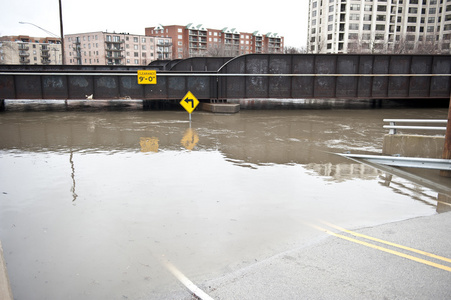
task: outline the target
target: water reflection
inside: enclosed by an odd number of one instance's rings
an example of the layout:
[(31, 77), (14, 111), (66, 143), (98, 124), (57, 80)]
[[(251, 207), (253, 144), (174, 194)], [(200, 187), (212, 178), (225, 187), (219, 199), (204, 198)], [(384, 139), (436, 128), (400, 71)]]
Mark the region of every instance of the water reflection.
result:
[(70, 152), (70, 157), (69, 159), (71, 167), (71, 172), (72, 184), (71, 193), (72, 191), (73, 200), (71, 201), (75, 202), (78, 196), (76, 193), (76, 188), (75, 171), (75, 167), (73, 159), (73, 151)]
[(186, 130), (184, 135), (181, 141), (181, 144), (188, 150), (193, 150), (199, 141), (199, 137), (196, 131), (190, 127)]
[(140, 137), (140, 140), (141, 152), (158, 152), (159, 148), (159, 139), (155, 137)]

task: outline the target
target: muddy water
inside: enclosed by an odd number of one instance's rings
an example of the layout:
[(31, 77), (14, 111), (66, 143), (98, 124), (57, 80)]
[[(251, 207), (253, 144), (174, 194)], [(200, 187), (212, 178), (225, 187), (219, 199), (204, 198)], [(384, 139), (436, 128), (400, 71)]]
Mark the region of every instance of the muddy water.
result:
[(185, 112), (137, 111), (30, 112), (12, 111), (0, 113), (0, 233), (14, 296), (18, 299), (182, 299), (190, 296), (168, 271), (164, 262), (169, 261), (195, 283), (214, 278), (283, 252), (312, 242), (319, 235), (304, 225), (306, 221), (318, 218), (350, 228), (368, 226), (436, 213), (438, 191), (332, 154), (348, 151), (355, 153), (380, 153), (384, 133), (382, 118), (446, 118), (447, 109), (402, 109), (344, 110), (244, 111), (234, 115), (216, 115), (204, 112), (193, 112), (191, 125)]

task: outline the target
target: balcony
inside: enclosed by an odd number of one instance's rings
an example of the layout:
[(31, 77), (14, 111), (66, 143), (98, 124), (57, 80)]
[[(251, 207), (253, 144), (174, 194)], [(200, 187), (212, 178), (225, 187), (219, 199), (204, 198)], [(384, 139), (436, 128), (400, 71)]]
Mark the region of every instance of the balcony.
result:
[(48, 65), (52, 62), (48, 59), (43, 59), (42, 61), (41, 59), (41, 64), (46, 65)]
[(124, 56), (115, 52), (116, 53), (108, 53), (104, 56), (106, 56), (106, 58), (116, 59), (120, 59), (124, 58)]
[(172, 43), (168, 42), (162, 42), (164, 43), (158, 42), (157, 41), (157, 46), (162, 47), (172, 47)]
[(30, 63), (30, 59), (26, 58), (22, 58), (18, 61), (22, 64), (26, 64)]
[(104, 42), (108, 45), (109, 44), (122, 44), (126, 42), (123, 40), (107, 40)]
[(50, 55), (49, 51), (45, 51), (47, 52), (42, 52), (41, 55), (42, 58), (49, 58), (50, 56)]
[(19, 56), (23, 57), (27, 57), (31, 55), (29, 53), (24, 51), (20, 51), (19, 54)]
[(21, 50), (29, 50), (29, 46), (26, 44), (19, 44), (19, 45), (18, 49)]
[(125, 49), (122, 47), (111, 47), (111, 45), (110, 45), (106, 47), (106, 50), (109, 51), (122, 51)]

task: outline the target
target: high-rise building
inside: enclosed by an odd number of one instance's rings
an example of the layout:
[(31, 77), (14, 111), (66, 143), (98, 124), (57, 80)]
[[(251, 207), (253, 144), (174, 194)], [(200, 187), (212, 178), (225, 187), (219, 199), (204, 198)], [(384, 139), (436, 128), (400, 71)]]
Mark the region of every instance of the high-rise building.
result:
[(98, 31), (100, 32), (81, 33), (65, 35), (64, 40), (66, 64), (71, 65), (146, 65), (155, 60), (162, 59), (172, 59), (172, 42), (171, 38), (157, 38), (126, 33), (111, 33)]
[(310, 53), (439, 53), (450, 54), (451, 22), (451, 0), (310, 0), (309, 9), (309, 22), (307, 48)]
[(62, 63), (61, 43), (60, 38), (46, 37), (32, 37), (24, 35), (18, 36), (4, 36), (0, 37), (0, 64), (11, 64), (34, 65), (53, 65)]
[(248, 32), (240, 32), (233, 28), (226, 27), (222, 29), (213, 29), (207, 28), (200, 24), (196, 25), (192, 23), (185, 26), (179, 25), (159, 26), (145, 28), (145, 36), (172, 38), (173, 43), (172, 47), (172, 51), (174, 59), (179, 59), (197, 56), (234, 56), (252, 53), (283, 53), (284, 45), (284, 38), (276, 33), (272, 33), (262, 34), (257, 31), (252, 33)]

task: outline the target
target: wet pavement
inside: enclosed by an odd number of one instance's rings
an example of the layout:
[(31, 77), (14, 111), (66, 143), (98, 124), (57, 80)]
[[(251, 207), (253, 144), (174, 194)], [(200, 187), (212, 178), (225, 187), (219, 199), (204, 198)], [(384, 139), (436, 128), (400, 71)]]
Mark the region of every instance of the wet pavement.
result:
[[(14, 296), (18, 299), (188, 299), (191, 295), (168, 270), (168, 261), (192, 281), (219, 299), (265, 298), (260, 295), (277, 295), (277, 289), (266, 293), (264, 281), (257, 284), (255, 277), (267, 275), (280, 282), (282, 272), (270, 268), (273, 258), (282, 262), (300, 262), (301, 248), (324, 257), (309, 256), (308, 270), (321, 268), (315, 262), (328, 263), (337, 247), (333, 238), (325, 239), (325, 233), (306, 224), (320, 219), (351, 229), (368, 228), (414, 218), (441, 216), (437, 212), (438, 197), (449, 197), (439, 190), (333, 154), (348, 151), (355, 153), (381, 153), (384, 132), (383, 118), (446, 118), (447, 109), (293, 110), (242, 111), (233, 115), (219, 115), (195, 111), (189, 124), (186, 111), (7, 111), (0, 114), (0, 235)], [(312, 292), (316, 277), (311, 277), (309, 290), (292, 288), (308, 298), (322, 297)], [(411, 265), (393, 264), (405, 272)], [(256, 286), (243, 296), (250, 282)], [(341, 285), (332, 277), (337, 290)], [(290, 298), (290, 294), (279, 294), (283, 298)], [(356, 268), (365, 269), (364, 263)]]

